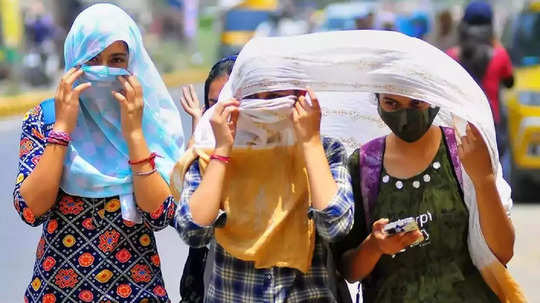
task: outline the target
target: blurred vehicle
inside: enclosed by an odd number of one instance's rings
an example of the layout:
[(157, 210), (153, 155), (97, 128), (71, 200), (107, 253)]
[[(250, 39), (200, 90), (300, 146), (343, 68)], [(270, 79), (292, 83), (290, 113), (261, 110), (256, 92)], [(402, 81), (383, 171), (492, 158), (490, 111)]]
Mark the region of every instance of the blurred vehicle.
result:
[(510, 148), (512, 156), (511, 162), (511, 180), (514, 198), (519, 201), (537, 199), (539, 195), (537, 190), (533, 186), (540, 183), (540, 38), (540, 1), (533, 1), (520, 13), (514, 19), (506, 29), (503, 37), (503, 41), (511, 56), (515, 70), (515, 87), (504, 95), (507, 107)]
[(220, 58), (222, 57), (238, 53), (241, 49), (254, 35), (255, 31), (260, 24), (268, 20), (273, 12), (277, 9), (278, 4), (278, 0), (246, 0), (230, 9), (225, 13), (223, 30), (221, 36), (221, 43), (219, 51)]
[(12, 1), (4, 1), (0, 0), (0, 80), (4, 78), (8, 77), (17, 62), (20, 55), (20, 47), (23, 37), (22, 24), (22, 20), (19, 5), (19, 1), (14, 0)]
[(269, 19), (260, 24), (256, 29), (254, 36), (257, 37), (269, 37), (286, 36), (306, 34), (309, 29), (309, 24), (304, 20), (293, 15), (294, 14), (285, 10), (278, 10), (270, 15)]
[[(324, 22), (319, 30), (320, 31), (354, 30), (358, 28), (358, 22), (370, 18), (375, 12), (378, 5), (376, 1), (358, 1), (356, 2), (338, 3), (334, 3), (327, 6), (324, 11)], [(372, 25), (364, 26), (365, 27), (371, 27)]]

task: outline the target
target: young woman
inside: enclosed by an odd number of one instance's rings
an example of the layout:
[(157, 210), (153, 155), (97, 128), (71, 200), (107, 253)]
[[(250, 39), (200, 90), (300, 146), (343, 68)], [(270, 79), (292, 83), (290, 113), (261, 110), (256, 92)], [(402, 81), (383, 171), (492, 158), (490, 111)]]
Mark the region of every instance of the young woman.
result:
[[(220, 93), (223, 87), (228, 80), (231, 73), (237, 56), (233, 54), (233, 56), (224, 57), (212, 66), (204, 86), (204, 106), (202, 109), (193, 85), (182, 88), (181, 104), (185, 112), (191, 116), (192, 120), (192, 135), (202, 115), (202, 114), (212, 106), (216, 104)], [(192, 140), (190, 140), (188, 147), (192, 146)]]
[[(181, 160), (171, 179), (173, 190), (180, 200), (175, 222), (181, 236), (192, 248), (213, 245), (211, 271), (205, 302), (250, 302), (260, 300), (272, 302), (335, 302), (327, 267), (327, 243), (344, 236), (351, 229), (353, 213), (350, 181), (346, 168), (346, 154), (344, 146), (336, 140), (320, 136), (321, 108), (313, 92), (309, 90), (309, 101), (305, 96), (307, 91), (296, 87), (292, 89), (287, 77), (277, 76), (282, 67), (279, 62), (259, 60), (257, 49), (250, 48), (239, 55), (233, 72), (221, 95), (222, 100), (205, 113), (194, 135), (195, 139), (190, 158)], [(270, 89), (263, 85), (274, 81), (283, 83), (284, 88)]]
[(167, 226), (175, 211), (175, 204), (165, 179), (182, 149), (182, 131), (178, 112), (154, 66), (144, 48), (138, 27), (126, 13), (114, 5), (98, 4), (86, 9), (76, 18), (65, 42), (66, 73), (59, 84), (55, 98), (46, 101), (26, 114), (23, 123), (18, 177), (14, 193), (14, 205), (24, 221), (33, 226), (43, 225), (43, 232), (37, 249), (35, 267), (31, 282), (25, 294), (25, 302), (61, 302), (69, 300), (86, 302), (150, 300), (154, 302), (167, 302), (168, 298), (165, 290), (153, 232)]
[[(364, 113), (353, 128), (357, 132), (365, 133), (367, 138), (348, 160), (355, 202), (355, 217), (353, 230), (335, 246), (340, 270), (349, 281), (362, 281), (364, 302), (525, 302), (521, 292), (505, 267), (513, 255), (515, 234), (509, 215), (512, 203), (509, 186), (503, 179), (498, 157), (493, 120), (487, 98), (472, 77), (456, 62), (436, 48), (422, 41), (393, 33), (376, 31), (339, 34), (330, 45), (337, 50), (327, 60), (339, 62), (342, 78), (323, 79), (347, 89), (359, 89), (370, 93), (370, 98), (359, 107)], [(403, 226), (386, 230), (391, 222), (411, 219), (413, 230), (409, 231)], [(386, 135), (368, 135), (372, 129), (385, 129)], [(350, 58), (342, 59), (345, 52)]]
[[(469, 213), (463, 200), (461, 183), (457, 177), (461, 172), (458, 168), (462, 165), (474, 184), (480, 216), (482, 231), (490, 248), (503, 265), (511, 259), (513, 253), (514, 231), (497, 191), (496, 180), (487, 147), (477, 129), (472, 125), (468, 124), (466, 135), (461, 138), (461, 145), (457, 145), (454, 130), (431, 125), (439, 110), (422, 101), (393, 94), (379, 94), (378, 99), (380, 117), (392, 131), (390, 135), (366, 143), (361, 149), (357, 149), (349, 159), (349, 170), (351, 174), (356, 203), (355, 224), (353, 230), (341, 244), (349, 248), (342, 256), (342, 272), (349, 281), (363, 280), (364, 302), (415, 302), (426, 300), (433, 302), (499, 302), (498, 298), (484, 281), (479, 271), (473, 264), (467, 244)], [(366, 226), (362, 189), (367, 183), (362, 183), (361, 178), (378, 178), (377, 189), (368, 213), (373, 226)], [(383, 228), (391, 221), (413, 217), (419, 229), (394, 235), (387, 234)], [(365, 157), (374, 157), (379, 161), (380, 175), (360, 174), (367, 171)]]
[[(205, 82), (204, 91), (204, 108), (201, 108), (197, 95), (193, 86), (185, 87), (182, 88), (183, 95), (181, 102), (183, 108), (192, 118), (192, 135), (203, 113), (211, 107), (216, 104), (220, 93), (223, 87), (228, 80), (237, 56), (229, 56), (221, 59), (212, 67)], [(204, 296), (204, 273), (208, 251), (208, 247), (195, 248), (190, 246), (188, 258), (185, 263), (180, 284), (180, 291), (182, 302), (191, 303), (203, 302)], [(192, 147), (193, 139), (190, 139), (188, 147)]]

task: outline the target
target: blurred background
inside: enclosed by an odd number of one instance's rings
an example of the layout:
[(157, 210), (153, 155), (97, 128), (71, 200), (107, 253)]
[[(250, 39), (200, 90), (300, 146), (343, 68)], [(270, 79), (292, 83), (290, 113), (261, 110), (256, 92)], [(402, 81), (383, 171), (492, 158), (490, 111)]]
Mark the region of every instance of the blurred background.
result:
[[(0, 243), (4, 243), (0, 255), (0, 298), (0, 302), (20, 302), (31, 277), (35, 251), (40, 232), (39, 228), (30, 228), (22, 223), (12, 208), (11, 193), (15, 179), (21, 114), (52, 95), (63, 72), (63, 42), (74, 19), (85, 7), (98, 2), (116, 3), (129, 13), (140, 26), (147, 48), (176, 101), (180, 98), (179, 87), (189, 83), (194, 83), (202, 101), (202, 85), (211, 66), (221, 57), (238, 53), (246, 42), (254, 36), (282, 36), (324, 31), (363, 29), (393, 30), (428, 41), (458, 60), (487, 91), (493, 109), (505, 178), (511, 183), (516, 204), (512, 216), (517, 232), (516, 253), (509, 267), (524, 288), (530, 302), (540, 302), (540, 247), (536, 238), (540, 231), (540, 192), (537, 188), (540, 184), (540, 1), (508, 0), (484, 1), (491, 5), (491, 15), (478, 9), (473, 16), (466, 14), (465, 9), (470, 0), (377, 0), (351, 1), (305, 0), (130, 0), (104, 1), (80, 0), (0, 0), (0, 199)], [(187, 250), (173, 229), (169, 228), (157, 235), (167, 290), (173, 302), (179, 302), (178, 286)], [(183, 128), (187, 138), (191, 132), (191, 120), (178, 106), (182, 114)], [(507, 53), (510, 59), (506, 62), (498, 57), (500, 52)], [(506, 72), (497, 72), (496, 63)]]

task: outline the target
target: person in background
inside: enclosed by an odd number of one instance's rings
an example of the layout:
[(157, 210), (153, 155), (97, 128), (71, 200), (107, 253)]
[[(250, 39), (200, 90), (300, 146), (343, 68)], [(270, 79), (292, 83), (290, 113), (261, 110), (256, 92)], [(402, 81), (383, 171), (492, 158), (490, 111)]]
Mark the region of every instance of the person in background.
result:
[[(183, 95), (181, 102), (183, 108), (192, 118), (192, 135), (203, 113), (216, 104), (220, 93), (223, 87), (228, 80), (234, 64), (236, 60), (236, 55), (221, 58), (212, 68), (205, 82), (204, 89), (204, 108), (201, 107), (193, 85), (182, 88)], [(201, 248), (190, 247), (188, 257), (185, 264), (180, 284), (181, 303), (194, 303), (203, 302), (204, 296), (204, 274), (207, 256), (209, 251), (207, 247), (199, 247)], [(190, 139), (188, 147), (193, 146), (193, 140)]]
[(420, 11), (416, 11), (411, 17), (410, 21), (412, 29), (412, 36), (420, 39), (425, 40), (427, 35), (429, 34), (431, 29), (429, 16), (426, 12)]
[(366, 15), (359, 17), (355, 20), (356, 28), (356, 29), (360, 30), (364, 30), (373, 29), (374, 27), (374, 21), (375, 15), (373, 11), (369, 11)]
[(222, 88), (228, 80), (237, 56), (233, 54), (233, 56), (224, 57), (213, 65), (204, 84), (204, 107), (202, 108), (193, 85), (187, 86), (182, 88), (181, 104), (185, 112), (191, 116), (192, 120), (192, 135), (202, 115), (205, 111), (217, 103), (218, 98)]
[(446, 50), (453, 46), (457, 43), (457, 35), (456, 30), (454, 26), (454, 21), (450, 10), (444, 10), (437, 15), (437, 27), (438, 29), (434, 44), (437, 47), (442, 50)]
[[(497, 135), (497, 145), (500, 157), (505, 155), (506, 148), (507, 128), (505, 118), (500, 100), (500, 86), (501, 82), (507, 88), (511, 88), (514, 83), (513, 70), (510, 56), (500, 42), (495, 39), (493, 25), (493, 12), (489, 3), (482, 1), (474, 1), (467, 6), (462, 20), (459, 26), (459, 44), (456, 46), (447, 50), (447, 54), (460, 63), (469, 73), (481, 87), (488, 98), (491, 107)], [(506, 166), (503, 170), (507, 170)]]
[(395, 31), (396, 29), (396, 24), (397, 18), (396, 14), (390, 11), (382, 11), (377, 14), (377, 16), (375, 24), (375, 29), (389, 31)]

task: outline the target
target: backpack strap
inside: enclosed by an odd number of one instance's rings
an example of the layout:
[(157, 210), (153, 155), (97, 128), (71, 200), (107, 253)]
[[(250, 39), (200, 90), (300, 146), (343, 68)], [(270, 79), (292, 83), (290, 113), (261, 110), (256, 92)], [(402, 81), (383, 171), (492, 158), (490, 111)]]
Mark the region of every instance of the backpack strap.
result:
[(55, 122), (55, 109), (54, 98), (50, 98), (40, 103), (40, 104), (44, 126), (44, 136), (47, 137)]
[(380, 181), (380, 176), (382, 169), (383, 156), (385, 147), (385, 137), (380, 137), (368, 142), (361, 147), (359, 156), (360, 182), (361, 192), (365, 218), (366, 226), (369, 228), (371, 224), (371, 212), (373, 209), (378, 196)]
[(442, 127), (443, 134), (447, 144), (447, 147), (451, 161), (453, 165), (455, 176), (459, 182), (460, 188), (463, 188), (463, 181), (461, 163), (459, 158), (457, 141), (456, 136), (455, 129), (447, 127)]
[[(360, 186), (362, 200), (362, 204), (364, 212), (364, 218), (367, 230), (371, 229), (371, 213), (375, 205), (379, 191), (380, 181), (380, 177), (382, 169), (384, 151), (385, 147), (385, 141), (386, 137), (381, 137), (370, 141), (360, 147), (359, 154)], [(369, 279), (357, 284), (357, 288), (356, 299), (355, 297), (357, 303), (361, 302), (362, 294), (365, 289), (362, 287), (362, 283), (369, 283)]]

